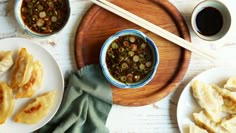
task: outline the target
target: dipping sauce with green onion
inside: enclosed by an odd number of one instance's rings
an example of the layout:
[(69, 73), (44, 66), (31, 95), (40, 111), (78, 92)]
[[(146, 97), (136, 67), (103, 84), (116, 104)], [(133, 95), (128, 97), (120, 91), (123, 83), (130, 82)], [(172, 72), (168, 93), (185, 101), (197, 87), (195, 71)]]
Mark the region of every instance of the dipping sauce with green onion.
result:
[(119, 81), (123, 82), (124, 83), (132, 83), (137, 82), (141, 80), (151, 71), (153, 64), (153, 56), (152, 51), (149, 45), (141, 38), (136, 36), (131, 35), (127, 35), (125, 36), (121, 36), (112, 42), (107, 51), (106, 56), (106, 63), (109, 71), (112, 76)]
[(69, 14), (68, 0), (23, 0), (23, 2), (21, 8), (21, 16), (26, 26), (31, 29), (31, 30), (36, 32), (39, 33), (47, 34), (50, 33), (60, 30), (64, 25), (65, 24)]

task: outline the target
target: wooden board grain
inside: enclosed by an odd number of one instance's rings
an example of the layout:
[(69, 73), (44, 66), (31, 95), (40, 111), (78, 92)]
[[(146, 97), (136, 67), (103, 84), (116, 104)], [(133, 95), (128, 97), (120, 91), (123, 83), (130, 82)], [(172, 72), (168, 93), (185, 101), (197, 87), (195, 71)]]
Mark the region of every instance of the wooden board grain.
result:
[[(117, 31), (130, 28), (139, 30), (143, 32), (155, 42), (158, 48), (160, 56), (160, 62), (156, 74), (151, 82), (145, 86), (141, 88), (135, 89), (120, 89), (115, 87), (111, 85), (112, 90), (113, 102), (115, 104), (130, 106), (139, 106), (153, 103), (163, 98), (175, 89), (180, 83), (184, 76), (189, 64), (191, 53), (184, 49), (171, 42), (166, 40), (151, 32), (134, 24), (110, 12), (95, 5), (92, 5), (83, 18), (77, 30), (75, 41), (75, 53), (76, 61), (78, 68), (82, 67), (89, 64), (99, 64), (99, 57), (100, 49), (106, 39), (110, 36), (117, 32)], [(171, 3), (166, 0), (109, 0), (113, 3), (145, 19), (185, 39), (186, 40), (190, 41), (190, 36), (186, 25), (182, 17), (178, 11)]]

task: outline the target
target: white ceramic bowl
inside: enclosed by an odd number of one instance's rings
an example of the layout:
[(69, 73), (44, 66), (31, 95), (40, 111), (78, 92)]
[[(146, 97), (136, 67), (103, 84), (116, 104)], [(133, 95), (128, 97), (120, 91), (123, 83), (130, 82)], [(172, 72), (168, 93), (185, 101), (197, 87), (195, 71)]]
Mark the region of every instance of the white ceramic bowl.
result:
[[(201, 38), (208, 41), (214, 41), (219, 39), (223, 37), (227, 33), (230, 28), (231, 22), (231, 16), (229, 11), (227, 7), (223, 2), (216, 0), (205, 0), (201, 2), (194, 8), (194, 9), (192, 13), (191, 20), (191, 22), (192, 28), (196, 35), (197, 35)], [(223, 20), (223, 25), (220, 31), (215, 34), (211, 36), (207, 36), (200, 33), (199, 32), (197, 27), (196, 18), (199, 12), (200, 12), (204, 9), (209, 7), (211, 7), (216, 9), (222, 14)]]
[[(15, 0), (14, 11), (15, 16), (16, 20), (22, 29), (24, 29), (25, 32), (36, 37), (46, 37), (51, 35), (55, 35), (53, 34), (57, 33), (63, 29), (68, 21), (70, 16), (70, 5), (69, 1), (65, 1), (68, 8), (68, 12), (66, 16), (66, 19), (62, 21), (64, 21), (64, 22), (61, 27), (57, 30), (50, 33), (42, 33), (36, 32), (30, 29), (24, 22), (22, 18), (21, 12), (21, 8), (23, 1), (24, 0)], [(32, 18), (31, 16), (28, 17)]]
[[(159, 62), (159, 54), (158, 49), (153, 41), (140, 31), (133, 29), (126, 29), (116, 33), (107, 39), (104, 43), (101, 49), (99, 58), (102, 71), (105, 77), (110, 83), (119, 88), (138, 88), (142, 87), (151, 81), (155, 75)], [(124, 83), (114, 78), (110, 73), (107, 67), (106, 60), (106, 56), (107, 50), (113, 41), (121, 36), (125, 36), (126, 35), (130, 35), (137, 36), (143, 39), (150, 47), (152, 52), (153, 58), (153, 62), (151, 70), (147, 75), (147, 76), (140, 80), (140, 81), (132, 83)]]

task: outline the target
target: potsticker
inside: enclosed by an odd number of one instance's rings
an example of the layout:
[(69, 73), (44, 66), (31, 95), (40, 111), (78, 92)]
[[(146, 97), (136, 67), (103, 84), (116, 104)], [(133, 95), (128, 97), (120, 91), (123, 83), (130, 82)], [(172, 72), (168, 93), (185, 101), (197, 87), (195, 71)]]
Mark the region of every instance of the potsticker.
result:
[(0, 77), (6, 72), (10, 69), (14, 62), (13, 63), (12, 52), (10, 51), (1, 51), (0, 54)]
[(33, 63), (33, 59), (32, 55), (28, 54), (27, 50), (25, 49), (27, 48), (21, 48), (19, 53), (15, 62), (15, 66), (14, 64), (13, 69), (12, 77), (10, 85), (13, 89), (19, 89), (17, 88), (21, 87), (28, 82), (31, 76), (32, 69)]
[(18, 112), (16, 114), (14, 117), (14, 121), (20, 123), (30, 124), (34, 124), (38, 122), (44, 118), (49, 112), (55, 100), (54, 99), (56, 91), (50, 91), (40, 96), (36, 97), (33, 101), (29, 103), (23, 108)]
[(31, 76), (28, 82), (17, 90), (16, 97), (17, 98), (19, 98), (32, 97), (36, 90), (40, 88), (43, 76), (43, 69), (41, 63), (39, 61), (35, 61), (33, 64), (33, 69), (31, 75)]
[(221, 117), (222, 107), (223, 103), (223, 99), (215, 89), (210, 85), (200, 81), (196, 80), (195, 79), (192, 83), (192, 89), (193, 95), (200, 107), (205, 110), (207, 114), (210, 118), (211, 120), (215, 122), (219, 122)]
[(11, 88), (5, 83), (4, 82), (0, 82), (0, 124), (4, 123), (7, 118), (11, 113), (13, 109), (15, 101), (13, 97), (13, 93)]

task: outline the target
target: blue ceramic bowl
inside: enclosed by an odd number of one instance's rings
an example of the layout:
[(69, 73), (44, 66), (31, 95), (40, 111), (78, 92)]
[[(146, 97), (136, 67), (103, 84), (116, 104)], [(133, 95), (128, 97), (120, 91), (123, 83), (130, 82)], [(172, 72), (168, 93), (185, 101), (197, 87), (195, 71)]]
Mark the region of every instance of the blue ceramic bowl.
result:
[(64, 22), (62, 26), (57, 30), (50, 33), (42, 33), (36, 32), (32, 30), (29, 28), (28, 27), (24, 22), (21, 15), (21, 8), (23, 1), (24, 0), (15, 0), (14, 9), (14, 13), (16, 20), (20, 26), (24, 31), (30, 35), (33, 35), (35, 37), (47, 37), (55, 34), (56, 33), (57, 33), (63, 29), (67, 23), (69, 19), (70, 15), (70, 3), (69, 1), (65, 1), (67, 2), (66, 4), (68, 8), (68, 12), (66, 16), (66, 19), (63, 20)]
[[(103, 73), (105, 77), (110, 83), (119, 88), (138, 88), (142, 87), (148, 83), (152, 80), (156, 72), (159, 62), (159, 56), (158, 49), (153, 41), (140, 31), (133, 29), (126, 29), (118, 32), (113, 35), (106, 40), (103, 45), (100, 52), (100, 56), (99, 59), (102, 70)], [(126, 35), (130, 35), (137, 36), (145, 40), (150, 47), (152, 51), (153, 59), (153, 63), (151, 71), (150, 71), (146, 77), (141, 80), (137, 82), (131, 83), (124, 83), (114, 78), (110, 73), (107, 67), (106, 60), (106, 56), (107, 50), (113, 41), (121, 36), (125, 36)]]

